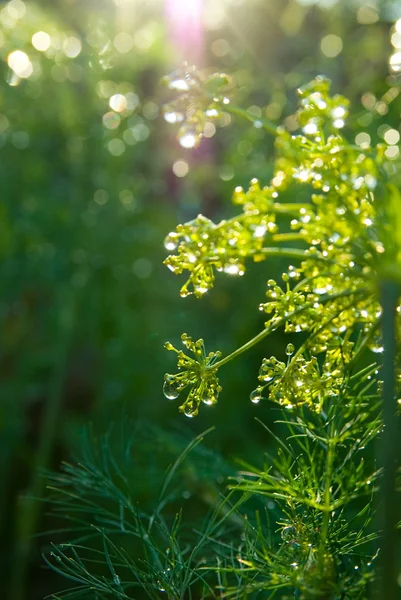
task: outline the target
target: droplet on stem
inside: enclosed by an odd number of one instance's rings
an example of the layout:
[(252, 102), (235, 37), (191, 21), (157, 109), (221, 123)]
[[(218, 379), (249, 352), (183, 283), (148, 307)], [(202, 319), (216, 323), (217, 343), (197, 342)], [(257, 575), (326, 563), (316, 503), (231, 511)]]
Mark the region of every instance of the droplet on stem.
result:
[(291, 343), (289, 343), (286, 348), (286, 354), (287, 356), (291, 356), (294, 353), (295, 349), (294, 345)]

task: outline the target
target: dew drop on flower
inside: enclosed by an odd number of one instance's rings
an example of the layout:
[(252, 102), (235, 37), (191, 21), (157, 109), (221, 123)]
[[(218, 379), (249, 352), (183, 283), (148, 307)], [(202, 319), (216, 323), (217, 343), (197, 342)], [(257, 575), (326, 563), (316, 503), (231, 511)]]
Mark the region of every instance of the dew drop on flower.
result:
[(168, 234), (166, 238), (165, 237), (164, 245), (167, 250), (171, 251), (176, 249), (178, 245), (179, 234), (173, 232), (169, 234)]
[(317, 125), (315, 123), (311, 122), (308, 122), (303, 128), (303, 132), (306, 134), (312, 135), (317, 133), (318, 129)]
[(206, 395), (202, 397), (202, 402), (206, 405), (210, 405), (208, 406), (215, 404), (215, 399), (212, 397)]
[(332, 117), (335, 119), (339, 118), (343, 118), (346, 114), (346, 109), (342, 106), (336, 106), (331, 112)]
[(250, 395), (250, 399), (252, 403), (257, 404), (259, 403), (262, 398), (262, 397), (258, 389), (255, 389)]
[(235, 275), (239, 274), (240, 270), (237, 264), (230, 264), (223, 268), (225, 273), (233, 275)]
[(201, 295), (205, 294), (208, 290), (208, 288), (203, 286), (194, 286), (194, 290), (195, 294)]
[(187, 402), (182, 409), (185, 416), (189, 417), (187, 418), (192, 418), (197, 415), (198, 411), (197, 403), (193, 402)]
[(339, 129), (344, 127), (345, 123), (346, 122), (342, 119), (336, 119), (333, 121), (333, 125), (334, 127)]
[(267, 229), (266, 228), (264, 225), (260, 225), (256, 227), (254, 231), (254, 237), (259, 238), (259, 237), (263, 237), (265, 234)]
[(174, 379), (166, 375), (163, 387), (163, 392), (165, 397), (169, 400), (174, 400), (178, 398), (180, 391), (178, 384), (174, 381)]

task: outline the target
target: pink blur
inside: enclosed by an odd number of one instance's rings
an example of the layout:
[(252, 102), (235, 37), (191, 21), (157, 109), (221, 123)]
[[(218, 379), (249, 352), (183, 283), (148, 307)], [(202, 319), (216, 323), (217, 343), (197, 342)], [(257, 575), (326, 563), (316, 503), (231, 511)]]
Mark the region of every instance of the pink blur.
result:
[(165, 11), (168, 36), (175, 51), (177, 61), (183, 62), (183, 61), (200, 66), (203, 64), (204, 47), (203, 26), (203, 8), (204, 0), (165, 0)]

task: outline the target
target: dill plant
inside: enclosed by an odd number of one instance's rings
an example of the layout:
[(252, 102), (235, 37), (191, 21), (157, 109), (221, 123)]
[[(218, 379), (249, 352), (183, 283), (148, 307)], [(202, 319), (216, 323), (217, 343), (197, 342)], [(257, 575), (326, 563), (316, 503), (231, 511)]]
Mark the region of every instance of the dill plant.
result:
[[(269, 402), (284, 435), (266, 429), (277, 450), (266, 457), (264, 465), (241, 464), (241, 471), (232, 472), (227, 496), (215, 489), (208, 501), (208, 519), (196, 526), (178, 510), (175, 517), (169, 511), (178, 497), (166, 493), (177, 469), (202, 436), (189, 445), (167, 474), (154, 508), (139, 509), (135, 502), (133, 483), (127, 475), (132, 458), (130, 445), (124, 452), (125, 470), (109, 449), (76, 465), (67, 465), (63, 474), (54, 477), (54, 500), (60, 511), (78, 513), (76, 539), (65, 545), (55, 545), (47, 562), (79, 586), (55, 598), (136, 598), (142, 594), (151, 598), (265, 598), (335, 600), (397, 597), (398, 499), (396, 492), (397, 440), (397, 407), (400, 379), (396, 339), (400, 328), (401, 204), (395, 164), (386, 157), (384, 145), (371, 146), (351, 144), (342, 133), (350, 109), (346, 97), (330, 94), (330, 82), (321, 76), (299, 90), (300, 104), (296, 117), (301, 133), (294, 135), (233, 105), (228, 96), (232, 89), (230, 78), (223, 74), (203, 76), (194, 68), (185, 67), (164, 79), (175, 96), (165, 108), (166, 121), (179, 124), (178, 136), (183, 147), (194, 147), (200, 140), (205, 121), (227, 112), (246, 118), (275, 137), (276, 158), (274, 174), (267, 186), (253, 179), (248, 189), (236, 187), (232, 198), (240, 214), (216, 224), (202, 214), (168, 234), (164, 244), (171, 253), (164, 262), (175, 274), (187, 274), (180, 295), (203, 297), (215, 284), (216, 271), (242, 277), (249, 261), (268, 263), (279, 257), (289, 261), (280, 281), (267, 279), (266, 299), (259, 306), (266, 319), (262, 332), (225, 357), (218, 350), (206, 352), (204, 341), (182, 334), (182, 349), (167, 341), (166, 348), (177, 355), (177, 371), (165, 375), (164, 394), (170, 400), (180, 399), (180, 410), (188, 417), (196, 416), (202, 404), (213, 406), (224, 393), (218, 379), (220, 369), (280, 328), (290, 335), (285, 362), (274, 355), (268, 345), (250, 399), (253, 403)], [(306, 188), (306, 201), (296, 200), (299, 187)], [(92, 515), (92, 529), (83, 518), (84, 514)], [(371, 448), (373, 440), (378, 450), (375, 459)]]

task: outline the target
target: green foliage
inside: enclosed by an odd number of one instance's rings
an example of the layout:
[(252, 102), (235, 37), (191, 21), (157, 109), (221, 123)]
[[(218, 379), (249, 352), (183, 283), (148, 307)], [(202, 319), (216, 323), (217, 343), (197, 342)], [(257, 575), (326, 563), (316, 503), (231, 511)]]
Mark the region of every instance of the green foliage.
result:
[[(263, 359), (259, 374), (259, 384), (249, 397), (255, 405), (266, 397), (280, 413), (276, 433), (265, 426), (268, 436), (276, 442), (276, 452), (266, 455), (263, 468), (242, 463), (242, 470), (231, 477), (230, 492), (222, 501), (216, 493), (211, 498), (211, 515), (197, 528), (185, 512), (173, 514), (163, 496), (181, 458), (173, 465), (152, 512), (143, 514), (135, 507), (134, 492), (107, 448), (103, 456), (114, 464), (114, 474), (104, 465), (94, 480), (88, 464), (69, 466), (62, 478), (56, 478), (55, 497), (62, 510), (96, 511), (94, 537), (104, 546), (81, 546), (79, 538), (67, 547), (54, 546), (52, 564), (62, 574), (77, 582), (79, 586), (61, 597), (83, 597), (92, 589), (102, 597), (136, 598), (135, 586), (141, 586), (147, 598), (157, 598), (165, 592), (168, 598), (297, 598), (307, 600), (365, 599), (372, 588), (379, 533), (373, 522), (375, 501), (382, 473), (369, 448), (383, 430), (380, 375), (381, 365), (371, 357), (382, 353), (380, 282), (390, 274), (399, 286), (398, 208), (396, 187), (388, 180), (393, 170), (381, 146), (366, 147), (350, 144), (342, 134), (349, 103), (341, 96), (329, 96), (329, 82), (320, 76), (299, 91), (301, 100), (297, 120), (303, 132), (294, 136), (285, 129), (264, 124), (276, 137), (276, 164), (270, 184), (262, 188), (256, 179), (247, 191), (236, 187), (233, 202), (242, 207), (242, 214), (216, 224), (201, 215), (167, 235), (165, 246), (177, 252), (166, 259), (167, 266), (175, 273), (190, 273), (180, 295), (204, 296), (214, 285), (215, 270), (243, 276), (248, 258), (258, 263), (276, 256), (297, 260), (298, 266), (289, 265), (282, 277), (282, 286), (270, 278), (267, 283), (267, 301), (259, 307), (269, 317), (262, 332), (224, 358), (219, 351), (206, 354), (202, 338), (195, 342), (185, 333), (181, 339), (190, 356), (167, 341), (165, 347), (177, 353), (178, 373), (165, 375), (164, 394), (171, 401), (190, 389), (180, 409), (188, 417), (197, 415), (200, 404), (215, 405), (222, 388), (217, 377), (217, 370), (282, 327), (291, 337), (285, 363), (271, 352)], [(175, 73), (166, 80), (171, 90), (185, 91), (166, 111), (181, 117), (167, 120), (183, 123), (178, 135), (198, 136), (208, 110), (208, 82), (192, 68)], [(115, 507), (107, 514), (98, 498), (110, 498), (128, 514), (129, 527), (117, 519)], [(221, 103), (235, 114), (242, 114), (226, 97), (215, 96), (213, 109)], [(86, 486), (89, 490), (82, 501), (77, 492)], [(396, 401), (394, 392), (390, 397), (394, 420)], [(127, 539), (116, 542), (115, 536), (123, 531)], [(130, 549), (130, 540), (139, 542), (139, 548)], [(224, 75), (211, 81), (228, 83)], [(98, 576), (92, 562), (102, 566)], [(72, 505), (62, 497), (73, 497)]]

